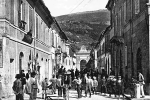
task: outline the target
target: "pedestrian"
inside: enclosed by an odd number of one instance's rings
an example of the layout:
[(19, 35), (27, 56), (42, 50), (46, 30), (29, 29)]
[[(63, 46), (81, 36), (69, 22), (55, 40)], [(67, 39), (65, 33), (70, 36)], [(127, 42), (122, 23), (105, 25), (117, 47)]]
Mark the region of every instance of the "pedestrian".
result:
[(144, 81), (144, 77), (140, 71), (138, 71), (138, 80), (140, 84), (140, 90), (141, 98), (144, 98), (145, 96), (143, 87), (145, 83)]
[(26, 74), (26, 79), (28, 80), (30, 76), (30, 69), (28, 69), (28, 72)]
[(131, 91), (130, 92), (131, 98), (134, 98), (136, 93), (136, 88), (135, 90), (137, 81), (135, 78), (136, 77), (132, 77), (129, 83), (130, 87), (129, 85)]
[(97, 87), (98, 85), (98, 80), (97, 82), (96, 77), (93, 77), (93, 94), (96, 94)]
[(46, 77), (42, 82), (42, 99), (44, 99), (44, 94), (45, 96), (46, 92), (48, 85), (48, 79)]
[(30, 100), (36, 100), (37, 94), (39, 91), (38, 85), (36, 77), (36, 72), (32, 72), (31, 75), (31, 77), (29, 79), (29, 83), (31, 87), (31, 93), (29, 99)]
[(81, 80), (79, 76), (78, 75), (76, 82), (77, 90), (78, 98), (79, 98), (83, 97), (81, 95)]
[(57, 79), (55, 75), (52, 75), (52, 79), (50, 79), (50, 81), (52, 84), (51, 83), (52, 87), (52, 93), (55, 94), (56, 94), (56, 83)]
[(58, 75), (58, 78), (56, 83), (58, 90), (58, 96), (61, 97), (62, 97), (62, 83), (63, 85), (61, 75)]
[(118, 76), (117, 84), (117, 88), (118, 92), (117, 90), (118, 93), (117, 93), (120, 99), (120, 95), (124, 94), (124, 83), (122, 78), (120, 77), (122, 76)]
[(61, 68), (59, 68), (58, 73), (58, 75), (62, 75), (64, 66), (61, 66)]
[(74, 69), (71, 69), (71, 77), (73, 81), (74, 79), (74, 75), (75, 77), (74, 73)]
[(17, 79), (13, 82), (13, 87), (12, 88), (14, 92), (14, 93), (16, 96), (16, 100), (23, 100), (23, 92), (21, 79), (21, 75), (20, 74), (16, 74), (15, 78)]
[(75, 77), (78, 77), (80, 72), (79, 71), (76, 67), (75, 73)]
[(104, 96), (106, 92), (106, 79), (104, 75), (102, 79), (102, 80), (101, 93), (102, 95), (104, 92)]
[(63, 91), (63, 97), (66, 98), (68, 94), (68, 89), (72, 88), (71, 87), (71, 76), (68, 74), (71, 74), (69, 71), (65, 73), (64, 72), (63, 81), (63, 89), (62, 87)]
[(89, 96), (91, 99), (91, 89), (93, 85), (93, 79), (92, 81), (90, 74), (87, 79), (86, 77), (86, 98), (87, 96), (88, 91), (89, 92)]
[(24, 70), (21, 70), (20, 76), (21, 74), (21, 80), (23, 93), (22, 96), (23, 94), (23, 100), (24, 100), (24, 93), (25, 89), (26, 79), (25, 75)]

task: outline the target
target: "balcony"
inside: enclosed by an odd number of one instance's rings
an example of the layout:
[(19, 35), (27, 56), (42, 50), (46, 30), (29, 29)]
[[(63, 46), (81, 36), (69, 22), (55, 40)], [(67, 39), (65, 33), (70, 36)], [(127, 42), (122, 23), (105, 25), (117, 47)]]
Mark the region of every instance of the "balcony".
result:
[(111, 40), (110, 39), (110, 43), (113, 43), (117, 45), (118, 46), (124, 44), (124, 38), (123, 38), (120, 36), (113, 36)]
[(32, 30), (31, 30), (26, 34), (24, 34), (24, 38), (21, 40), (27, 43), (31, 44), (33, 40), (32, 35)]

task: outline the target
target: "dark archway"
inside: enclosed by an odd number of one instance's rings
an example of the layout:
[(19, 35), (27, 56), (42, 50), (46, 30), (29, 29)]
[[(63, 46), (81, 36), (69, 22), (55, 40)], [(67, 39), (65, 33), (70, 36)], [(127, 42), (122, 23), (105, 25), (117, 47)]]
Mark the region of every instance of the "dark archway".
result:
[(22, 59), (24, 56), (23, 52), (20, 52), (19, 57), (19, 74), (21, 72), (22, 68)]
[(86, 68), (86, 64), (87, 64), (86, 60), (81, 60), (80, 63), (80, 70), (82, 70)]
[(138, 48), (136, 56), (137, 62), (137, 71), (141, 71), (142, 73), (142, 55), (141, 50), (142, 49)]

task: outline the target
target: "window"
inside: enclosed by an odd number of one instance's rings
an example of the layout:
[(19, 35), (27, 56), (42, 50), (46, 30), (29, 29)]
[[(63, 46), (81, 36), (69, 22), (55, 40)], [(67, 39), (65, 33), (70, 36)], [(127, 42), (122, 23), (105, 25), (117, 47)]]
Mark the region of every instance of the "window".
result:
[(119, 36), (121, 36), (121, 31), (122, 25), (121, 27), (122, 23), (121, 25), (122, 21), (121, 17), (122, 15), (121, 16), (122, 11), (120, 7), (119, 14)]
[(115, 28), (117, 33), (118, 29), (118, 14), (116, 14), (115, 21), (115, 27), (117, 28)]
[(138, 14), (140, 11), (140, 1), (138, 0), (134, 0), (135, 12), (135, 14)]
[(11, 12), (10, 11), (11, 14), (11, 23), (14, 24), (14, 0), (11, 0), (11, 10), (10, 8)]
[(38, 15), (36, 15), (36, 38), (38, 39), (39, 38), (38, 33), (39, 32), (38, 27)]
[(23, 29), (24, 31), (25, 29), (25, 23), (26, 25), (25, 18), (25, 3), (21, 0), (19, 0), (19, 4), (18, 15), (18, 24), (19, 28)]
[(19, 21), (23, 20), (24, 16), (23, 18), (24, 15), (23, 15), (25, 12), (25, 5), (23, 1), (21, 0), (19, 0), (19, 13), (18, 11), (19, 17), (18, 16), (19, 20), (18, 18)]
[(33, 11), (32, 7), (29, 7), (29, 30), (32, 30), (33, 22)]
[(124, 3), (124, 25), (126, 22), (126, 0)]
[(52, 46), (54, 46), (54, 31), (52, 29)]

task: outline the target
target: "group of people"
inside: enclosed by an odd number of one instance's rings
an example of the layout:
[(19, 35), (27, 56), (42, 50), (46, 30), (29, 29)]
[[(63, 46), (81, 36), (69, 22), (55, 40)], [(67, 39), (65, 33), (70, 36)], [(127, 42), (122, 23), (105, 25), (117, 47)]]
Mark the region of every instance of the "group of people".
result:
[(31, 72), (31, 74), (29, 73), (28, 72), (25, 76), (24, 69), (23, 71), (22, 69), (20, 74), (16, 74), (15, 78), (17, 79), (13, 82), (12, 90), (13, 88), (14, 93), (16, 96), (16, 100), (24, 100), (24, 93), (25, 93), (29, 95), (29, 100), (36, 100), (37, 94), (39, 91), (38, 84), (36, 76), (36, 72)]
[(107, 93), (111, 96), (111, 94), (114, 94), (116, 98), (117, 94), (120, 98), (120, 94), (121, 95), (125, 96), (126, 93), (130, 93), (131, 97), (136, 97), (137, 93), (136, 95), (137, 92), (135, 91), (137, 91), (136, 84), (141, 84), (139, 85), (140, 87), (140, 94), (138, 94), (142, 97), (141, 98), (145, 97), (144, 91), (143, 87), (145, 83), (144, 80), (144, 76), (140, 73), (142, 72), (138, 72), (137, 77), (137, 79), (132, 77), (130, 80), (129, 78), (127, 82), (123, 77), (119, 76), (111, 75), (107, 77), (108, 76), (102, 76), (101, 81), (101, 91), (100, 91), (102, 95), (104, 92), (104, 96), (106, 92)]
[[(56, 94), (56, 88), (58, 91), (58, 96), (61, 97), (66, 97), (67, 93), (67, 90), (74, 87), (75, 85), (75, 90), (76, 90), (78, 95), (77, 98), (81, 98), (83, 96), (82, 91), (85, 91), (85, 96), (86, 98), (88, 93), (90, 98), (92, 94), (96, 94), (98, 86), (100, 89), (101, 87), (100, 93), (105, 95), (105, 93), (108, 93), (111, 97), (111, 94), (118, 95), (118, 96), (123, 95), (126, 87), (127, 86), (124, 79), (120, 76), (117, 76), (117, 77), (113, 75), (107, 76), (106, 74), (102, 74), (101, 77), (101, 78), (98, 82), (97, 76), (92, 75), (88, 72), (84, 73), (81, 74), (77, 69), (75, 75), (72, 74), (72, 70), (68, 71), (71, 73), (67, 73), (67, 71), (61, 69), (63, 69), (63, 67), (61, 67), (58, 74), (57, 75), (53, 75), (51, 79), (46, 78), (41, 82), (42, 90), (42, 98), (44, 98), (44, 97), (48, 88), (52, 90), (52, 94)], [(29, 96), (29, 100), (36, 100), (37, 94), (39, 91), (39, 86), (38, 81), (36, 76), (36, 72), (27, 73), (25, 76), (24, 71), (23, 69), (20, 74), (16, 74), (16, 80), (14, 81), (12, 89), (13, 89), (14, 93), (16, 96), (16, 100), (24, 100), (24, 93), (28, 94)], [(143, 97), (145, 96), (143, 88), (144, 83), (144, 79), (143, 75), (139, 72), (138, 73), (138, 78), (136, 82), (140, 83), (140, 89), (142, 98)], [(133, 95), (135, 96), (135, 89), (132, 85), (131, 87), (133, 91)], [(135, 81), (132, 82), (135, 83)], [(132, 79), (133, 81), (133, 78)]]
[(85, 93), (85, 97), (87, 97), (88, 92), (89, 94), (90, 99), (91, 97), (92, 92), (94, 94), (96, 94), (96, 90), (98, 85), (98, 82), (95, 76), (92, 78), (91, 79), (91, 75), (85, 74), (84, 73), (84, 77), (80, 77), (80, 75), (76, 77), (73, 81), (75, 83), (78, 96), (78, 98), (81, 98), (82, 96), (82, 92), (84, 89)]

